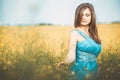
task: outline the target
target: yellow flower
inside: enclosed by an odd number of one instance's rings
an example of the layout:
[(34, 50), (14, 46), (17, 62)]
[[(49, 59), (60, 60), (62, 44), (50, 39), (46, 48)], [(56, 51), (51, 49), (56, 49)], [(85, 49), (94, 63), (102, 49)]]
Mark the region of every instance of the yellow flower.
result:
[(3, 28), (2, 32), (6, 32), (8, 30), (4, 29)]

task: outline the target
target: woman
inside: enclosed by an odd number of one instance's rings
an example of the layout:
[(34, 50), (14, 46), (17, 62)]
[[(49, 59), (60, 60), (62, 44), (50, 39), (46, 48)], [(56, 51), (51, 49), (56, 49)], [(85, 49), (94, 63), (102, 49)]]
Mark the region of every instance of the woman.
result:
[(66, 64), (70, 64), (73, 63), (68, 74), (68, 76), (69, 80), (97, 80), (97, 71), (98, 67), (97, 65), (96, 58), (99, 54), (101, 51), (101, 42), (99, 38), (97, 29), (96, 25), (96, 21), (94, 9), (93, 5), (89, 3), (83, 3), (79, 5), (76, 10), (75, 14), (75, 18), (74, 23), (75, 29), (72, 30), (70, 34), (70, 38), (69, 51), (65, 59), (65, 61), (59, 63), (58, 66), (58, 67), (62, 66)]

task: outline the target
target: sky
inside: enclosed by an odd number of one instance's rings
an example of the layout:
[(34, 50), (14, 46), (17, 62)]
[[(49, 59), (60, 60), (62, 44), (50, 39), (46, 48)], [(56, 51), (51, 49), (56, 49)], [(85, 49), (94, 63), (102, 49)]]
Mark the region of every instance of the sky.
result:
[(0, 25), (31, 25), (43, 23), (57, 24), (64, 25), (73, 25), (74, 21), (75, 11), (78, 5), (82, 3), (87, 2), (93, 4), (95, 10), (97, 21), (97, 22), (102, 23), (109, 23), (113, 22), (118, 21), (120, 22), (120, 4), (119, 6), (120, 0), (0, 0)]

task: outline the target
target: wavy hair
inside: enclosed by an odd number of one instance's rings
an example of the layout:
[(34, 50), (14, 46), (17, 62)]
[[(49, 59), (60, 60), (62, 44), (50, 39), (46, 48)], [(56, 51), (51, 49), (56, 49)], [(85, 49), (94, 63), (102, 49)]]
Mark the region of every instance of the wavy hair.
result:
[(80, 24), (81, 20), (83, 11), (87, 8), (90, 10), (91, 14), (91, 21), (89, 25), (89, 30), (88, 30), (91, 38), (95, 40), (97, 43), (101, 44), (101, 41), (98, 35), (98, 32), (96, 24), (96, 17), (93, 5), (89, 3), (84, 3), (80, 4), (76, 9), (75, 14), (74, 24), (75, 28), (79, 26), (80, 26), (81, 22)]

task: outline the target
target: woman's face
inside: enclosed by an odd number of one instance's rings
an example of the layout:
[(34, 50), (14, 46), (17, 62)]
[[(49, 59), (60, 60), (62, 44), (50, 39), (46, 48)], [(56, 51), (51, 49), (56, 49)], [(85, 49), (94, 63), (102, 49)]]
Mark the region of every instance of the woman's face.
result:
[(87, 24), (88, 26), (91, 21), (91, 13), (89, 9), (90, 8), (86, 8), (83, 12), (82, 15), (81, 22), (80, 20), (81, 25), (86, 26)]

